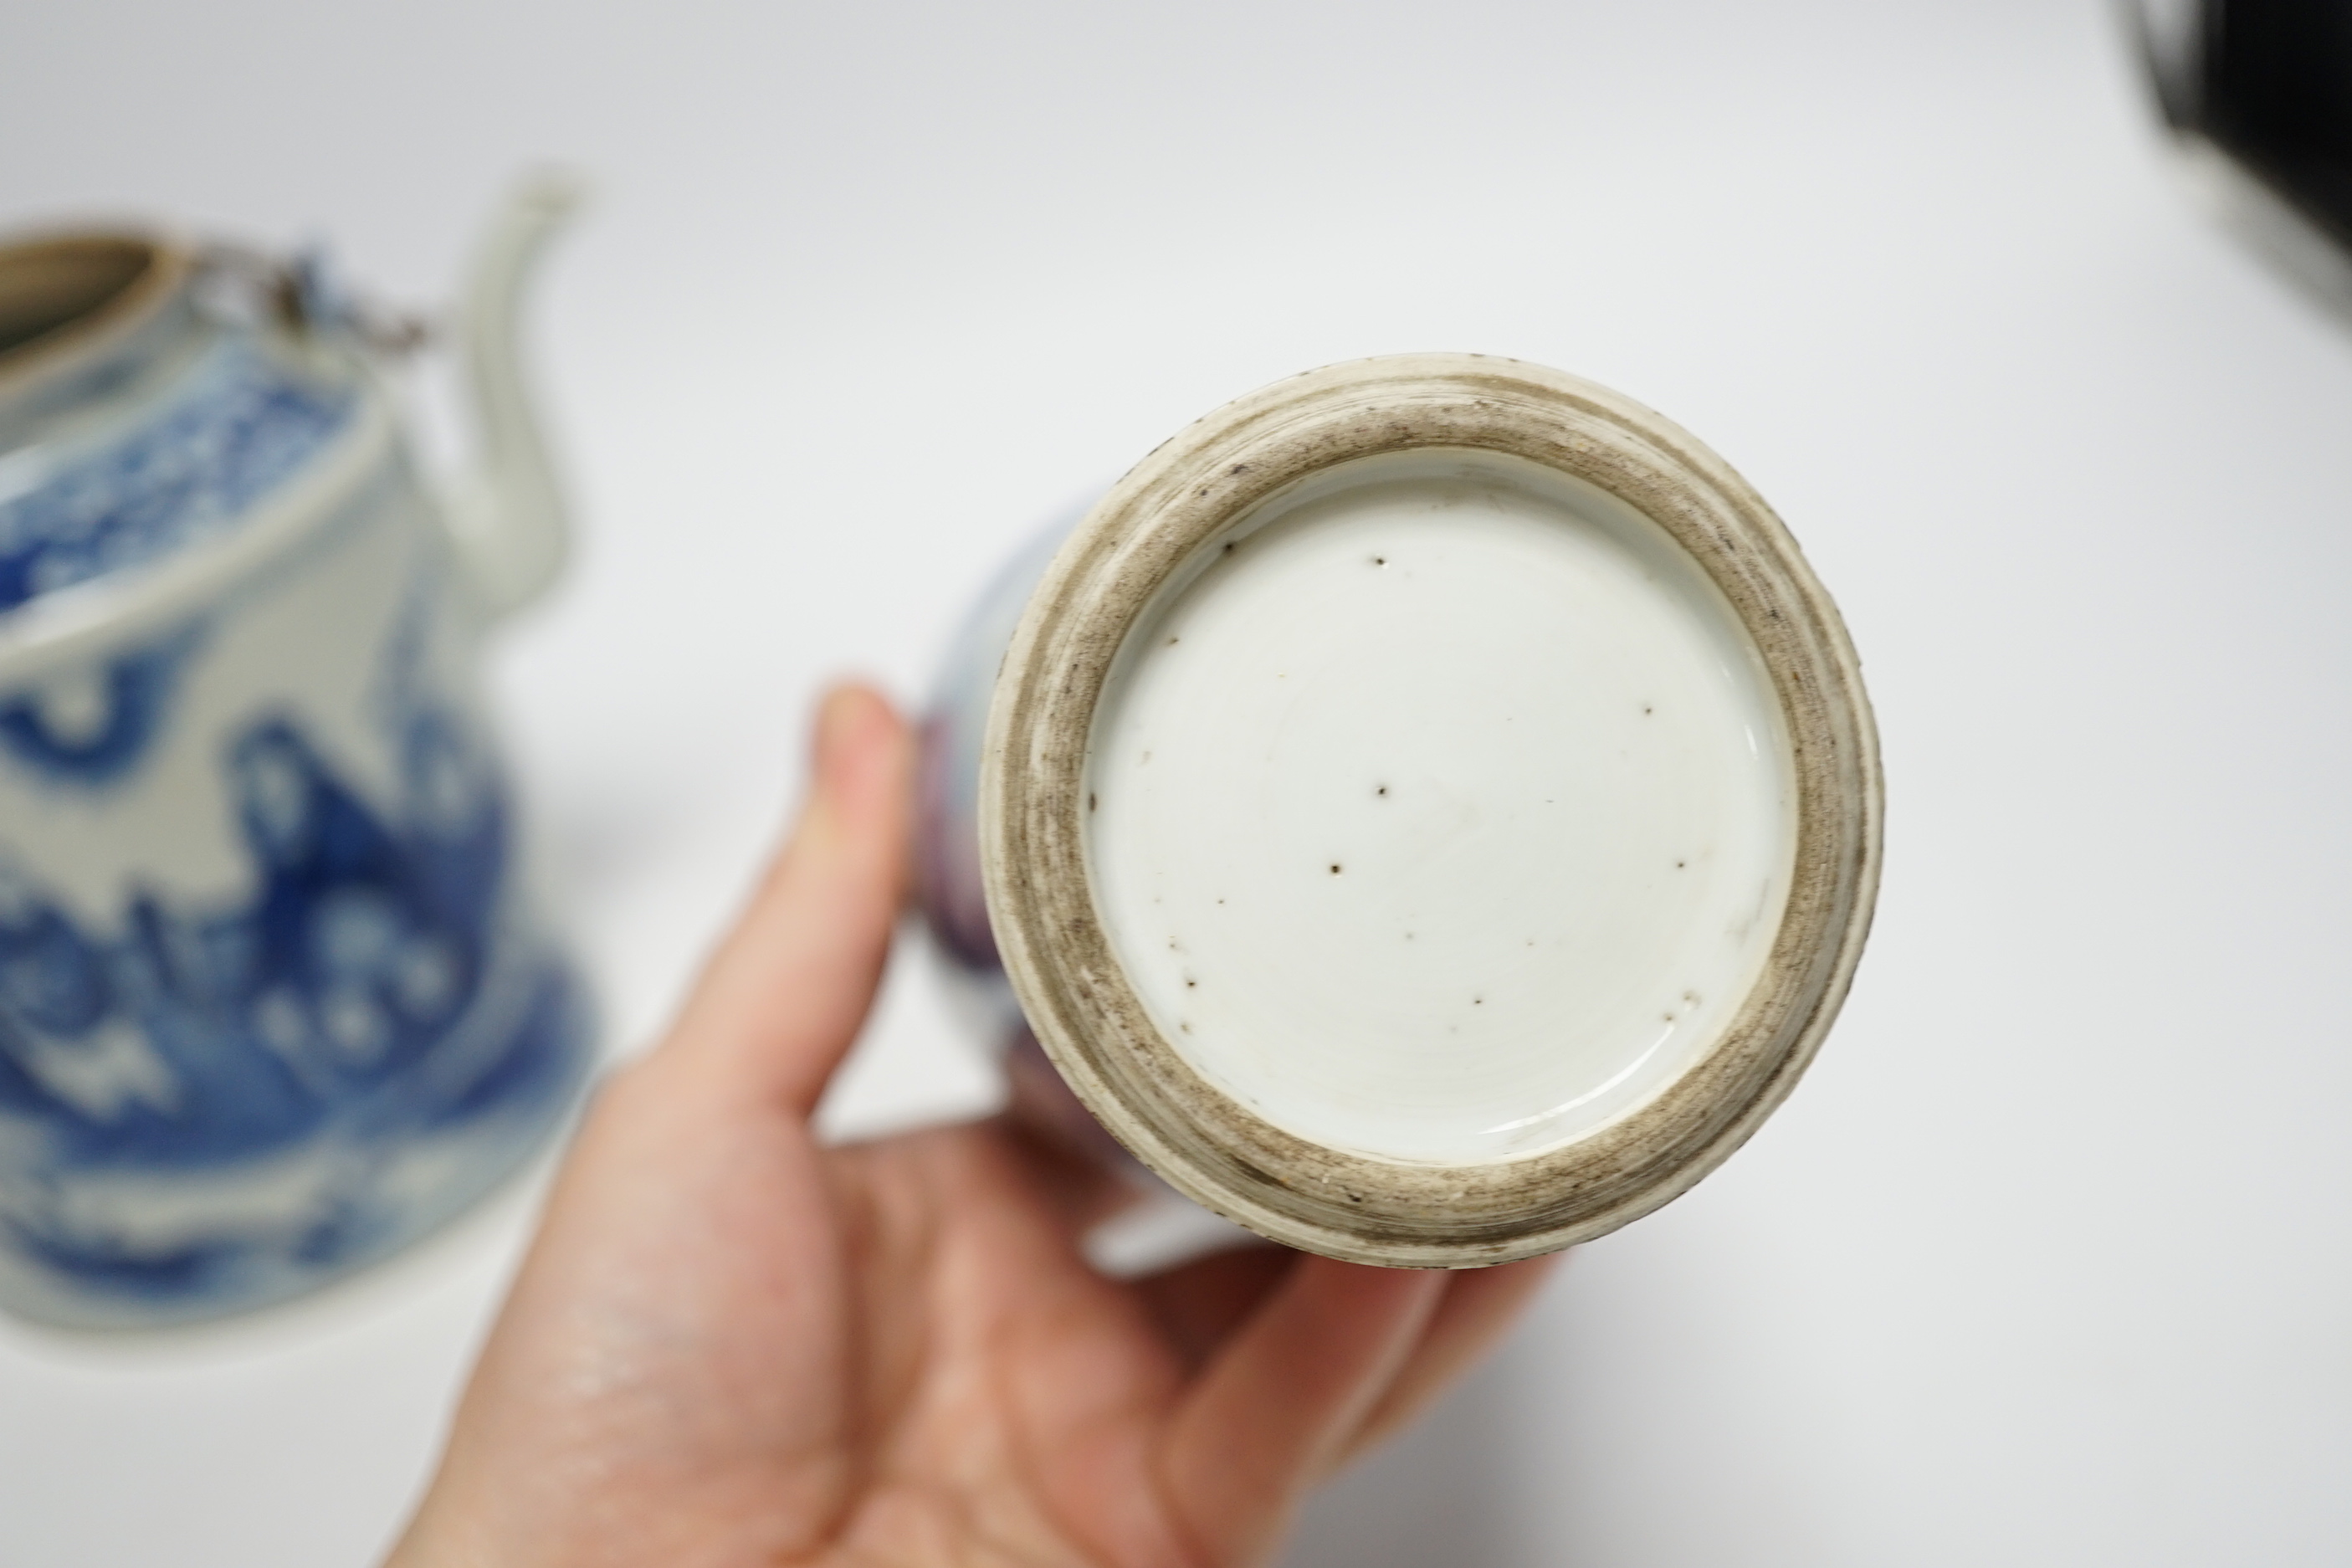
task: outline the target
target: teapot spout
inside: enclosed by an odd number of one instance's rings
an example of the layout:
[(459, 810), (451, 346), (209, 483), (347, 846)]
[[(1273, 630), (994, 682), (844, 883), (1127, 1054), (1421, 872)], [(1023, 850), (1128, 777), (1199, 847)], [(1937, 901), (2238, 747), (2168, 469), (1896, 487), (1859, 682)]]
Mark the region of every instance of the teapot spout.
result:
[(518, 342), (521, 293), (545, 245), (583, 199), (582, 181), (551, 170), (529, 176), (511, 191), (491, 222), (475, 258), (460, 314), (458, 339), (476, 422), (476, 457), (471, 469), (460, 476), (446, 498), (447, 523), (464, 571), (487, 615), (499, 616), (530, 601), (550, 585), (561, 571), (567, 551), (567, 510), (524, 381)]

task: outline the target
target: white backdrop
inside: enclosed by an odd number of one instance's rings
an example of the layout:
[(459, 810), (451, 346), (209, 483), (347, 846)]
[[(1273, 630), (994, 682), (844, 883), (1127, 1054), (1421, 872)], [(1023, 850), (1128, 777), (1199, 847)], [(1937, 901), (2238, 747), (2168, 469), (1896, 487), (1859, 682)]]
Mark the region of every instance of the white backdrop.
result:
[[(912, 695), (966, 595), (1023, 533), (1229, 395), (1327, 360), (1413, 348), (1469, 348), (1549, 362), (1621, 387), (1698, 431), (1782, 510), (1851, 619), (1884, 723), (1892, 821), (1880, 923), (1843, 1023), (1790, 1106), (1696, 1194), (1574, 1258), (1505, 1353), (1417, 1431), (1318, 1502), (1291, 1556), (1295, 1567), (2336, 1564), (2352, 1556), (2352, 1029), (2342, 984), (2352, 969), (2352, 336), (2315, 316), (2189, 208), (2168, 181), (2109, 12), (2093, 0), (1514, 0), (812, 5), (591, 0), (16, 0), (0, 26), (0, 219), (151, 211), (278, 244), (329, 236), (358, 277), (404, 300), (441, 295), (491, 194), (520, 163), (557, 157), (596, 175), (602, 200), (554, 267), (534, 328), (583, 536), (572, 578), (500, 645), (496, 674), (556, 889), (626, 1051), (654, 1032), (794, 795), (801, 726), (824, 674), (862, 669)], [(515, 1192), (452, 1235), (320, 1300), (223, 1329), (128, 1343), (0, 1327), (0, 1560), (14, 1568), (367, 1564), (412, 1497), (528, 1215)], [(983, 1107), (994, 1090), (911, 963), (828, 1115), (849, 1132)]]

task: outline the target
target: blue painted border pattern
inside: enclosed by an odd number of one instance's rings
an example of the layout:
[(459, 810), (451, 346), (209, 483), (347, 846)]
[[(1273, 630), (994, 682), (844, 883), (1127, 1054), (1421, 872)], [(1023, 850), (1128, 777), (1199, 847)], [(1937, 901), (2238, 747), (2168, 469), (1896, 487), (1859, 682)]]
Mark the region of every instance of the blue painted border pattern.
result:
[(32, 489), (0, 503), (0, 614), (46, 593), (163, 555), (236, 525), (260, 498), (305, 464), (352, 420), (358, 405), (355, 389), (318, 387), (299, 380), (245, 337), (232, 335), (215, 347), (153, 419), (100, 450), (65, 463)]

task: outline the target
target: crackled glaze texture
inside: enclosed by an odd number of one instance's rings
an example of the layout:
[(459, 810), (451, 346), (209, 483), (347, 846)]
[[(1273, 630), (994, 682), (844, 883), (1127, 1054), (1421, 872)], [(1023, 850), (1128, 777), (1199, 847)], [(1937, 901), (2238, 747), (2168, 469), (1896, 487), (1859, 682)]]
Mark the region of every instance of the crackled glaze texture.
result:
[(1656, 525), (1591, 485), (1499, 454), (1433, 451), (1344, 464), (1239, 521), (1132, 631), (1097, 712), (1089, 784), (1089, 851), (1097, 900), (1125, 971), (1164, 1035), (1209, 1080), (1301, 1139), (1391, 1159), (1460, 1164), (1529, 1152), (1571, 1140), (1645, 1099), (1723, 1031), (1763, 967), (1788, 890), (1793, 803), (1786, 744), (1759, 658), (1724, 596)]

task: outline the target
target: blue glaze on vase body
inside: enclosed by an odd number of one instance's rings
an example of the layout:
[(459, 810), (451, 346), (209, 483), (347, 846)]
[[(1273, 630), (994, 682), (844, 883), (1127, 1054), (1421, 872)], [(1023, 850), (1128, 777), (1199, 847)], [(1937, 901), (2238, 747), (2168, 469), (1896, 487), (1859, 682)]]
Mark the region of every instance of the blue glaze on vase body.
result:
[(302, 1292), (405, 1244), (464, 1208), (520, 1163), (562, 1119), (584, 1074), (592, 1041), (580, 987), (533, 918), (516, 852), (516, 815), (474, 687), (484, 598), (398, 437), (389, 401), (354, 334), (331, 322), (216, 320), (173, 297), (123, 341), (55, 361), (13, 381), (1, 355), (0, 506), (0, 1306), (73, 1326), (142, 1326), (220, 1315)]

